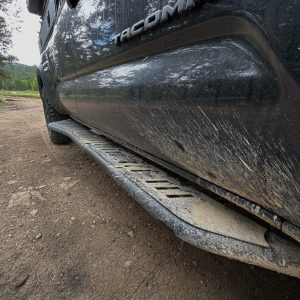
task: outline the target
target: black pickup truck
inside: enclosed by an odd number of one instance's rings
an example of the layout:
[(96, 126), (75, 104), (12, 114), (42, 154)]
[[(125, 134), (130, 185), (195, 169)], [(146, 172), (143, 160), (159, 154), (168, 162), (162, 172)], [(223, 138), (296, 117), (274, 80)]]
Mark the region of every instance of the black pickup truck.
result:
[(293, 0), (274, 0), (264, 1), (242, 0), (52, 0), (26, 0), (30, 12), (40, 15), (42, 19), (39, 41), (41, 61), (37, 74), (50, 140), (56, 144), (66, 144), (72, 139), (95, 159), (142, 205), (152, 214), (167, 225), (182, 239), (200, 248), (222, 255), (291, 275), (300, 277), (300, 54), (300, 2)]

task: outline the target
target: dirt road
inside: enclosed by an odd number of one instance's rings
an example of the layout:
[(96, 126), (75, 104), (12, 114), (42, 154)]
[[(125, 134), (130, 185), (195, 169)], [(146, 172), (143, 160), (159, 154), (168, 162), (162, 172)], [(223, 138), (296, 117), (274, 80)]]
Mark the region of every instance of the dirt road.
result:
[(157, 222), (107, 176), (105, 172), (74, 145), (62, 146), (54, 146), (49, 142), (43, 118), (40, 100), (14, 99), (4, 106), (0, 106), (0, 261), (0, 299), (255, 299), (300, 299), (300, 280), (292, 278), (213, 255), (195, 248), (181, 241), (161, 223)]

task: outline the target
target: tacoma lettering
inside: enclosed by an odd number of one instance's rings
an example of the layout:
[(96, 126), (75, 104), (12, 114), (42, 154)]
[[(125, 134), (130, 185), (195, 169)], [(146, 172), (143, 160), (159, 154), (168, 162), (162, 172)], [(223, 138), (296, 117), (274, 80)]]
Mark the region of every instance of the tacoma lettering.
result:
[(143, 20), (139, 21), (132, 26), (124, 30), (113, 38), (114, 44), (119, 45), (128, 40), (136, 36), (141, 34), (143, 32), (153, 28), (164, 22), (165, 22), (177, 15), (181, 14), (190, 9), (195, 7), (195, 0), (178, 0), (174, 6), (166, 5), (160, 10), (155, 11), (155, 12), (148, 16)]

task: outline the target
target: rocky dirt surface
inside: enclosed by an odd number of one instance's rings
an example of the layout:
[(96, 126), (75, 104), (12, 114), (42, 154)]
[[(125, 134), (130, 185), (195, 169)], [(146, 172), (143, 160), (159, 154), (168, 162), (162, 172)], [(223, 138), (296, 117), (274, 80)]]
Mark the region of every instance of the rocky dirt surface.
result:
[(22, 99), (13, 98), (0, 108), (0, 299), (255, 299), (300, 299), (300, 280), (216, 256), (193, 247), (181, 241), (167, 228), (152, 217), (122, 190), (114, 182), (105, 172), (73, 144), (66, 146), (53, 146), (48, 139), (43, 117), (40, 100)]

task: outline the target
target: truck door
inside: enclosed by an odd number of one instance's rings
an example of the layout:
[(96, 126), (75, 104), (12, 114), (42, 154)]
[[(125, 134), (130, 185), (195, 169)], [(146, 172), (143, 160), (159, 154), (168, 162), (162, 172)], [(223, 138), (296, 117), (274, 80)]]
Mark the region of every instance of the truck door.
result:
[[(86, 1), (80, 1), (74, 9), (74, 13), (76, 20), (74, 24), (73, 36), (74, 54), (74, 64), (76, 75), (79, 78), (83, 74), (94, 72), (95, 68), (99, 70), (105, 68), (107, 59), (117, 54), (126, 50), (126, 46), (121, 48), (115, 46), (112, 40), (117, 34), (134, 23), (155, 11), (162, 1), (154, 0), (113, 0), (98, 0), (92, 1), (88, 0)], [(76, 88), (75, 94), (77, 101), (80, 116), (83, 120), (91, 122), (96, 125), (99, 117), (98, 109), (102, 109), (103, 114), (106, 107), (109, 111), (114, 110), (113, 106), (118, 104), (112, 102), (110, 98), (107, 100), (109, 104), (99, 101), (96, 90), (87, 85), (81, 85)], [(105, 122), (108, 131), (113, 130), (114, 126), (109, 122)], [(97, 109), (91, 114), (94, 108)]]
[(72, 115), (77, 115), (78, 111), (73, 89), (66, 84), (62, 84), (66, 77), (74, 75), (72, 36), (73, 11), (67, 6), (67, 1), (57, 0), (49, 0), (45, 9), (40, 37), (40, 47), (42, 50), (42, 65), (44, 73), (46, 74), (49, 93), (52, 99), (56, 102), (58, 106), (60, 105)]

